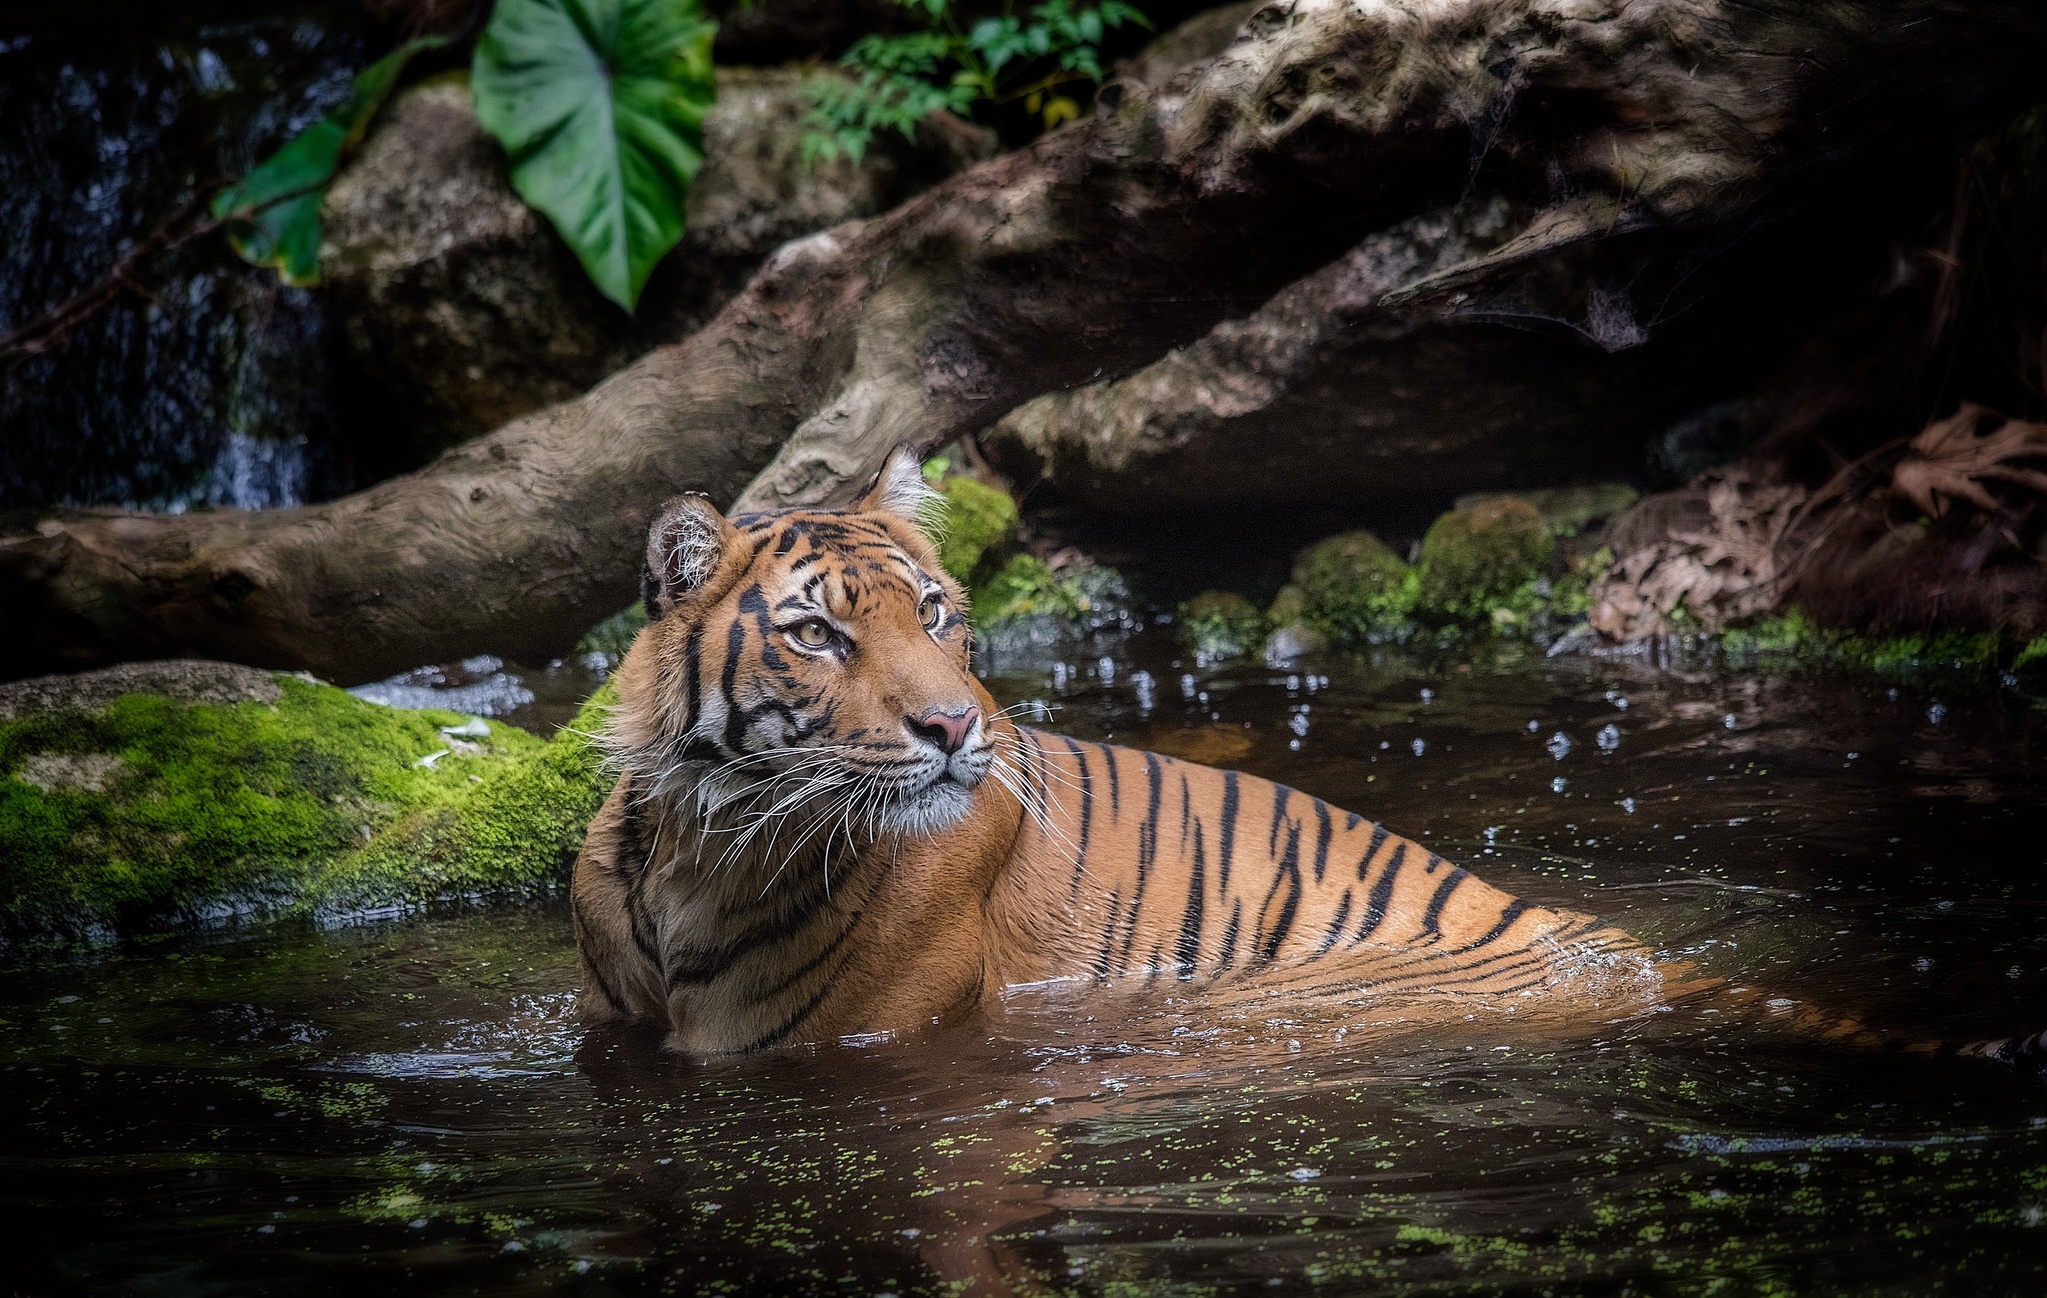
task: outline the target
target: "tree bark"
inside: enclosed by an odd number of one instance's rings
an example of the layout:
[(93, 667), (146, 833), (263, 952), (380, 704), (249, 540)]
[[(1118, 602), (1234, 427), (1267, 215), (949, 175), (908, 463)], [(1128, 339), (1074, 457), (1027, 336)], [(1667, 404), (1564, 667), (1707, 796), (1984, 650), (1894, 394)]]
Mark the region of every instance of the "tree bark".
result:
[(1426, 0), (1370, 5), (1300, 0), (1261, 8), (1222, 57), (1151, 92), (1106, 93), (1097, 115), (964, 173), (886, 216), (790, 244), (700, 333), (646, 357), (578, 400), (515, 422), (410, 475), (329, 505), (166, 518), (88, 513), (47, 521), (31, 536), (0, 541), (0, 598), (14, 621), (0, 665), (10, 675), (138, 657), (206, 655), (357, 680), (485, 649), (527, 659), (560, 651), (583, 627), (630, 598), (649, 512), (670, 493), (694, 487), (754, 508), (840, 500), (901, 439), (932, 447), (985, 426), (1031, 396), (1131, 371), (1259, 302), (1378, 231), (1484, 190), (1528, 211), (1515, 259), (1538, 257), (1545, 237), (1578, 247), (1601, 212), (1607, 233), (1733, 231), (1774, 214), (1830, 159), (1884, 148), (1900, 129), (1950, 130), (2022, 94), (2047, 38), (2047, 11), (2021, 0), (1956, 7), (1928, 0), (1860, 4)]

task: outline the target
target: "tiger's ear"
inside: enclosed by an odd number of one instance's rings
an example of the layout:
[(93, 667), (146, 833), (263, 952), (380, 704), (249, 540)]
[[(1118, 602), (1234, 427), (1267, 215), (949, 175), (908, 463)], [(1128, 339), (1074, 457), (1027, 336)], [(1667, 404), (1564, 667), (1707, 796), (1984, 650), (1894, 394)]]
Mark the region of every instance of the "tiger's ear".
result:
[(935, 539), (943, 528), (945, 499), (923, 476), (921, 457), (909, 442), (895, 446), (867, 491), (854, 507), (856, 512), (881, 512), (895, 515)]
[(692, 492), (666, 501), (650, 530), (641, 592), (650, 618), (658, 618), (692, 595), (717, 571), (733, 529), (708, 496)]

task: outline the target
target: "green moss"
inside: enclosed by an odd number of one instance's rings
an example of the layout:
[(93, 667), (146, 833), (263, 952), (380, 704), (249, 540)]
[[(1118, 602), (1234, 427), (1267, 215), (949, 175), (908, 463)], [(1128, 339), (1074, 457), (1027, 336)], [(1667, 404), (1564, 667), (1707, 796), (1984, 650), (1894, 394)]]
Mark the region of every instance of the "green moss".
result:
[[(502, 723), (473, 739), (442, 734), (466, 720), (455, 713), (385, 709), (326, 685), (285, 677), (277, 703), (185, 704), (147, 695), (125, 695), (100, 711), (43, 714), (0, 726), (0, 930), (16, 933), (124, 932), (234, 913), (328, 913), (376, 905), (417, 904), (453, 895), (526, 889), (558, 879), (605, 787), (586, 737), (571, 730), (550, 744)], [(574, 731), (593, 730), (597, 718), (587, 710)]]
[(1942, 677), (1984, 679), (2004, 666), (2016, 671), (2047, 656), (2040, 639), (2013, 649), (1995, 633), (1950, 630), (1897, 636), (1872, 636), (1819, 627), (1800, 608), (1794, 607), (1744, 627), (1727, 630), (1718, 638), (1719, 653), (1740, 665), (1811, 665), (1844, 668), (1890, 679), (1917, 680)]
[(1197, 595), (1180, 606), (1178, 613), (1178, 629), (1181, 639), (1204, 661), (1217, 661), (1250, 653), (1259, 647), (1268, 629), (1264, 615), (1243, 596), (1224, 591), (1208, 591)]
[(978, 577), (991, 577), (1017, 531), (1019, 515), (1016, 503), (1008, 493), (970, 477), (956, 475), (943, 477), (932, 483), (946, 501), (946, 524), (938, 547), (940, 561), (948, 573), (961, 583), (972, 586)]
[(1517, 497), (1497, 497), (1443, 515), (1430, 526), (1422, 541), (1417, 612), (1439, 622), (1497, 622), (1494, 611), (1501, 608), (1520, 620), (1534, 601), (1548, 594), (1533, 585), (1545, 576), (1556, 545), (1551, 529), (1536, 506)]
[(1419, 589), (1419, 574), (1370, 532), (1357, 531), (1326, 538), (1301, 552), (1292, 569), (1291, 597), (1284, 590), (1268, 616), (1280, 626), (1301, 619), (1339, 643), (1359, 644), (1397, 634), (1411, 619)]
[(1064, 583), (1042, 559), (1027, 553), (1018, 553), (974, 592), (974, 621), (984, 626), (1007, 619), (1043, 613), (1076, 617), (1080, 611), (1077, 593)]
[(636, 602), (591, 628), (578, 643), (574, 652), (579, 658), (600, 654), (615, 663), (628, 651), (639, 632), (649, 621), (643, 602)]

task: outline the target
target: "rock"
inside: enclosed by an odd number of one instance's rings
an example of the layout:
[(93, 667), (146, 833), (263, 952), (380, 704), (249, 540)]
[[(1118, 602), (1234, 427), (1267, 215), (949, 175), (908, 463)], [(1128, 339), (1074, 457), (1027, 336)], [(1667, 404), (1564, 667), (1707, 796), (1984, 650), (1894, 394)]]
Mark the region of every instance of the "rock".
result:
[(168, 660), (125, 664), (76, 675), (51, 675), (0, 685), (0, 724), (39, 714), (66, 711), (99, 711), (118, 697), (131, 694), (149, 694), (180, 703), (230, 704), (244, 702), (276, 703), (282, 691), (275, 673), (238, 664), (201, 660)]
[(1113, 648), (1142, 624), (1130, 590), (1120, 573), (1069, 550), (1047, 560), (1031, 553), (1017, 553), (973, 594), (977, 660), (982, 670), (1011, 670), (1075, 652), (1097, 652)]
[(1249, 600), (1232, 592), (1211, 590), (1198, 594), (1181, 605), (1178, 611), (1178, 629), (1181, 640), (1196, 653), (1197, 661), (1204, 665), (1251, 653), (1259, 647), (1268, 629), (1267, 619)]
[(1506, 496), (1515, 496), (1533, 505), (1553, 534), (1560, 536), (1576, 535), (1594, 523), (1622, 514), (1636, 503), (1640, 494), (1632, 487), (1622, 483), (1606, 482), (1593, 484), (1514, 492), (1473, 493), (1456, 499), (1454, 509), (1463, 510)]
[(1396, 633), (1410, 620), (1416, 599), (1416, 579), (1412, 568), (1370, 532), (1358, 531), (1327, 538), (1303, 550), (1294, 562), (1291, 585), (1283, 590), (1270, 612), (1272, 622), (1283, 625), (1300, 619), (1339, 643), (1360, 644)]
[(1317, 627), (1306, 622), (1294, 622), (1276, 629), (1267, 639), (1261, 649), (1261, 657), (1269, 665), (1277, 667), (1288, 665), (1301, 659), (1324, 651), (1329, 646), (1329, 637)]
[(1508, 603), (1519, 589), (1541, 578), (1554, 552), (1556, 540), (1537, 506), (1520, 497), (1502, 496), (1442, 515), (1430, 527), (1422, 540), (1417, 610), (1447, 621), (1485, 619)]
[(176, 926), (291, 915), (334, 921), (478, 894), (527, 892), (557, 885), (609, 785), (584, 733), (602, 724), (598, 700), (553, 742), (454, 712), (387, 709), (310, 679), (218, 663), (141, 663), (73, 677), (44, 678), (1, 688), (0, 692), (0, 940), (102, 938)]
[(602, 299), (546, 220), (525, 206), (510, 187), (502, 151), (478, 124), (465, 77), (458, 74), (427, 81), (398, 95), (326, 199), (322, 274), (357, 385), (358, 425), (384, 428), (379, 452), (396, 467), (548, 404), (574, 397), (645, 350), (684, 337), (708, 320), (776, 247), (794, 238), (887, 210), (925, 186), (992, 151), (993, 138), (948, 118), (921, 132), (915, 145), (885, 133), (858, 165), (842, 159), (810, 166), (800, 156), (808, 98), (802, 69), (720, 68), (718, 101), (706, 123), (706, 162), (691, 188), (686, 236), (653, 273), (635, 316)]

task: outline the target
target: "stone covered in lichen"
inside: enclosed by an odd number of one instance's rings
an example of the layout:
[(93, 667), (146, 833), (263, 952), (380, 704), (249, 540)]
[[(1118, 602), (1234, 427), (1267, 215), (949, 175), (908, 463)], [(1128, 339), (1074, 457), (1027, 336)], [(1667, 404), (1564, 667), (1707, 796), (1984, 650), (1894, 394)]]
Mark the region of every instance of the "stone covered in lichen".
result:
[(558, 883), (608, 785), (585, 735), (602, 721), (594, 702), (552, 743), (499, 723), (476, 723), (455, 713), (387, 709), (308, 679), (235, 669), (255, 679), (237, 702), (136, 689), (109, 698), (85, 688), (0, 711), (0, 933), (99, 936), (243, 916), (309, 915), (332, 918), (465, 896), (533, 891)]

